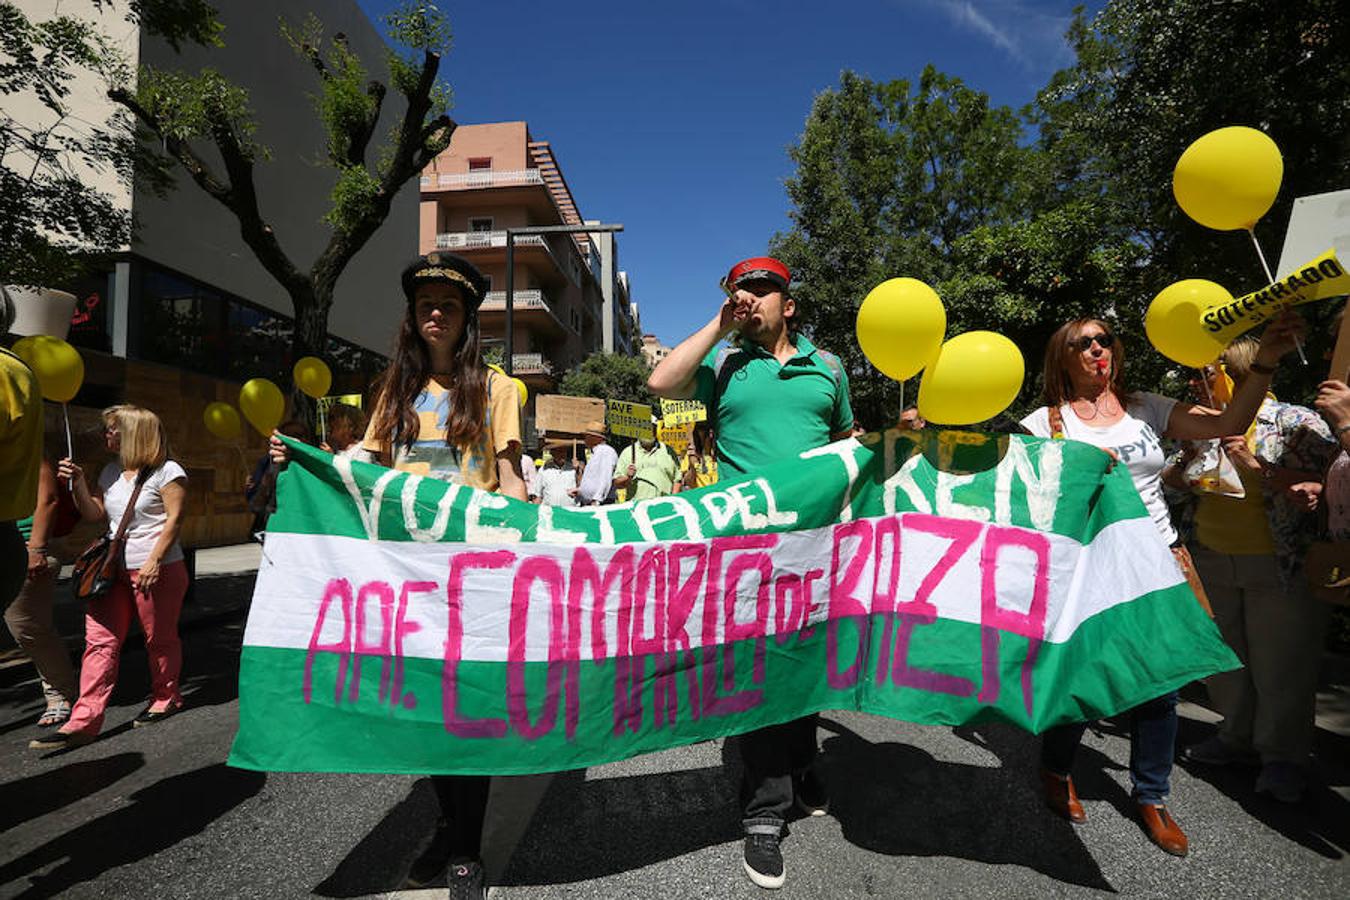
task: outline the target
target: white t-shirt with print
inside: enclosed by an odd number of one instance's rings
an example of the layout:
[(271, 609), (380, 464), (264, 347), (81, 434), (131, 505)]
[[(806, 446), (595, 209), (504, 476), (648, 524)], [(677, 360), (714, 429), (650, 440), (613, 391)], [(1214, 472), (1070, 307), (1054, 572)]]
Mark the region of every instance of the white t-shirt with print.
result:
[[(1161, 476), (1167, 460), (1159, 437), (1165, 432), (1170, 415), (1177, 402), (1173, 399), (1149, 392), (1137, 392), (1128, 396), (1123, 419), (1108, 427), (1095, 427), (1081, 420), (1067, 404), (1061, 407), (1064, 437), (1114, 451), (1121, 463), (1125, 464), (1154, 524), (1169, 545), (1177, 541), (1177, 533), (1172, 524), (1163, 494)], [(1039, 407), (1020, 422), (1036, 437), (1053, 437), (1047, 407)]]
[[(164, 486), (175, 480), (187, 478), (186, 473), (176, 461), (168, 460), (147, 479), (137, 499), (134, 513), (127, 530), (125, 549), (125, 565), (128, 570), (137, 570), (145, 563), (159, 539), (167, 520), (167, 513), (161, 493)], [(109, 518), (109, 537), (115, 535), (135, 486), (134, 476), (123, 477), (121, 462), (113, 461), (104, 468), (98, 481), (103, 491), (104, 505)], [(162, 566), (184, 558), (179, 544), (176, 540), (160, 560)]]

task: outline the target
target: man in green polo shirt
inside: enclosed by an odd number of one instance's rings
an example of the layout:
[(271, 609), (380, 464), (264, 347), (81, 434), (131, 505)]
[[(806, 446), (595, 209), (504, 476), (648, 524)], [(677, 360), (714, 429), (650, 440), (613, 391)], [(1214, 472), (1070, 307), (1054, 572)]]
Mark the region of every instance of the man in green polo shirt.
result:
[[(796, 332), (797, 306), (789, 292), (790, 272), (779, 260), (757, 256), (734, 265), (725, 281), (728, 297), (715, 317), (670, 352), (650, 375), (649, 389), (664, 399), (697, 399), (704, 403), (716, 430), (716, 447), (720, 480), (737, 478), (850, 435), (853, 423), (847, 377), (838, 359)], [(829, 799), (813, 767), (816, 751), (816, 715), (743, 734), (739, 740), (744, 769), (742, 788), (745, 872), (755, 884), (768, 888), (780, 888), (786, 879), (780, 844), (787, 815), (794, 802), (810, 815), (824, 815)], [(717, 349), (718, 343), (738, 333), (737, 347)]]

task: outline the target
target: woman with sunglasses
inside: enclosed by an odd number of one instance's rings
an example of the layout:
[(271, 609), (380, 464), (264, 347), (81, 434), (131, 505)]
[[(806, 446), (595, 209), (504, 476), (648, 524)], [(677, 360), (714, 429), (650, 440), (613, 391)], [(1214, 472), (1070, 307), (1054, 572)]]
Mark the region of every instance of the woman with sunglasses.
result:
[[(1200, 588), (1194, 567), (1171, 522), (1163, 494), (1161, 476), (1166, 460), (1160, 439), (1203, 440), (1245, 433), (1262, 403), (1279, 360), (1295, 345), (1302, 320), (1287, 311), (1267, 327), (1246, 379), (1224, 411), (1177, 401), (1154, 393), (1129, 391), (1125, 384), (1125, 347), (1106, 322), (1095, 318), (1074, 319), (1057, 329), (1045, 349), (1043, 405), (1021, 421), (1034, 436), (1075, 439), (1101, 448), (1127, 467), (1155, 526), (1172, 549), (1183, 572), (1194, 588)], [(1152, 841), (1169, 854), (1184, 856), (1188, 851), (1188, 839), (1163, 805), (1168, 792), (1177, 732), (1176, 691), (1131, 709), (1130, 771), (1137, 813)], [(1088, 723), (1077, 723), (1048, 730), (1042, 741), (1041, 766), (1047, 806), (1076, 824), (1086, 820), (1070, 775), (1076, 751)]]

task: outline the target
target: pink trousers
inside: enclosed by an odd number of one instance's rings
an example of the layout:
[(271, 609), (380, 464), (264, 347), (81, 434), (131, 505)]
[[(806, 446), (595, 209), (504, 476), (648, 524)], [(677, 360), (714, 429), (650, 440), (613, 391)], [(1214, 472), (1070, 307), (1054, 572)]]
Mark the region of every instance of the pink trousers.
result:
[(180, 561), (161, 566), (159, 579), (148, 592), (134, 589), (136, 571), (124, 573), (107, 594), (88, 603), (86, 611), (86, 645), (80, 670), (80, 696), (63, 731), (97, 734), (102, 726), (107, 705), (118, 676), (121, 651), (134, 614), (144, 630), (151, 681), (151, 708), (157, 711), (183, 703), (180, 692), (181, 646), (178, 631), (178, 622), (188, 582), (186, 564)]

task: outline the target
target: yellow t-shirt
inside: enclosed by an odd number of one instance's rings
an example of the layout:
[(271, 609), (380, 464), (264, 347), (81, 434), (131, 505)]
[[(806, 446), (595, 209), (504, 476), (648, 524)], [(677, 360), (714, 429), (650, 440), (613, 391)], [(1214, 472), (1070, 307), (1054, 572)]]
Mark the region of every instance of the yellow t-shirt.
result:
[(9, 351), (0, 349), (0, 486), (0, 521), (15, 521), (32, 515), (36, 506), (44, 422), (41, 393), (36, 377), (24, 362)]
[[(1262, 474), (1244, 467), (1236, 467), (1246, 495), (1240, 499), (1209, 493), (1202, 494), (1195, 510), (1196, 537), (1202, 545), (1216, 552), (1234, 555), (1267, 555), (1275, 552), (1264, 502), (1264, 490)], [(1256, 427), (1254, 421), (1246, 436), (1248, 450), (1252, 450), (1252, 436)]]
[[(718, 471), (716, 458), (706, 455), (701, 458), (701, 463), (695, 465), (695, 470), (694, 482), (691, 489), (701, 488), (718, 483)], [(689, 483), (686, 477), (690, 469), (690, 459), (687, 454), (681, 458), (681, 480), (687, 487)]]
[(392, 460), (394, 469), (489, 491), (499, 490), (496, 454), (522, 442), (519, 397), (516, 385), (508, 378), (490, 369), (487, 380), (487, 401), (483, 434), (475, 446), (457, 447), (447, 445), (445, 436), (450, 408), (450, 392), (434, 378), (429, 380), (414, 404), (419, 420), (419, 430), (416, 440), (410, 444), (399, 442), (393, 448), (376, 438), (373, 427), (382, 414), (384, 396), (376, 402), (362, 446), (366, 450)]

